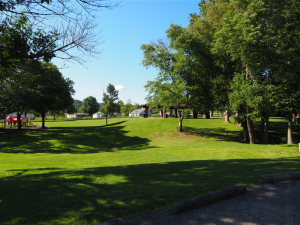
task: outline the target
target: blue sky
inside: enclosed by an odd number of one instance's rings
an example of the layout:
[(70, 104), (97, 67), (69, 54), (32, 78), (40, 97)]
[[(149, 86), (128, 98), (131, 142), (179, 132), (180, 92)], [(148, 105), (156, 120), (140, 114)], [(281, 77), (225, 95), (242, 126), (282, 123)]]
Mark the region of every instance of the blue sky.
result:
[[(60, 70), (65, 77), (68, 77), (75, 82), (75, 92), (74, 99), (82, 100), (89, 96), (93, 96), (100, 102), (102, 101), (103, 89), (110, 83), (116, 86), (119, 85), (123, 87), (119, 92), (119, 99), (125, 102), (129, 99), (134, 103), (144, 104), (147, 93), (144, 87), (148, 80), (154, 80), (158, 72), (156, 69), (147, 69), (141, 65), (143, 58), (143, 54), (140, 48), (141, 44), (147, 44), (160, 38), (165, 38), (165, 32), (169, 27), (171, 23), (187, 26), (189, 22), (189, 13), (199, 13), (198, 0), (175, 1), (167, 0), (163, 1), (159, 0), (146, 1), (142, 0), (137, 1), (123, 0), (120, 7), (110, 10), (102, 10), (100, 13), (100, 26), (103, 43), (98, 47), (103, 51), (98, 60), (90, 58), (88, 63), (83, 66), (78, 64), (68, 63), (66, 68)], [(59, 67), (62, 66), (62, 61), (56, 59), (51, 61)]]

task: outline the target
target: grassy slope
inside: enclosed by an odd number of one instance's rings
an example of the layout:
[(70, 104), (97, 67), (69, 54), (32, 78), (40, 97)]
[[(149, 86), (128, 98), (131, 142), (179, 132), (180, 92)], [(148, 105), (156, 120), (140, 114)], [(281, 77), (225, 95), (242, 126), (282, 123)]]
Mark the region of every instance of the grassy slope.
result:
[[(170, 203), (183, 199), (240, 183), (251, 185), (258, 182), (258, 174), (295, 170), (299, 170), (299, 154), (297, 145), (250, 145), (237, 142), (242, 129), (233, 124), (225, 124), (221, 118), (209, 119), (194, 119), (184, 120), (183, 124), (186, 132), (182, 134), (176, 131), (178, 123), (176, 119), (109, 119), (109, 126), (104, 126), (106, 120), (51, 121), (46, 124), (52, 128), (44, 131), (36, 131), (11, 135), (0, 135), (0, 224), (92, 224), (112, 219), (118, 217), (128, 218), (168, 207)], [(280, 135), (285, 125), (280, 119), (272, 119), (273, 139)], [(295, 133), (299, 134), (299, 129), (295, 126)]]

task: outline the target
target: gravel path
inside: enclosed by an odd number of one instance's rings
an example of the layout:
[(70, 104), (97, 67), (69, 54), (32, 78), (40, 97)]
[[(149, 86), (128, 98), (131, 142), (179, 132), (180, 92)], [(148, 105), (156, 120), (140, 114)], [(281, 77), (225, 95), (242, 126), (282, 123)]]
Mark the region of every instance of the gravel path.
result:
[(268, 184), (261, 184), (247, 187), (247, 193), (243, 195), (211, 205), (177, 215), (173, 215), (169, 209), (130, 219), (125, 221), (125, 225), (208, 225), (227, 225), (231, 224), (246, 225), (300, 225), (300, 180), (294, 180)]

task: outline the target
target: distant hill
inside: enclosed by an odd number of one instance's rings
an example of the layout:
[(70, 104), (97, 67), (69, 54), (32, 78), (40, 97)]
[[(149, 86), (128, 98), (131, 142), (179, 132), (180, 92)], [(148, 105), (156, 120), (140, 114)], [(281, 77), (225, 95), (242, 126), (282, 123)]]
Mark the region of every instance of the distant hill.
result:
[(78, 109), (82, 106), (82, 101), (78, 100), (74, 100), (74, 104), (76, 109), (76, 104)]

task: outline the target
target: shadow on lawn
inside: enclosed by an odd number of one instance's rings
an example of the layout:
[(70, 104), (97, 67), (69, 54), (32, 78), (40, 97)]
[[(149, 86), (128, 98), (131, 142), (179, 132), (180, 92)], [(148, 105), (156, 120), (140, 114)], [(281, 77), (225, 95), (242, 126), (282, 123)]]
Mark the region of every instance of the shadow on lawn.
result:
[[(241, 127), (239, 131), (235, 131), (221, 127), (217, 128), (196, 128), (184, 126), (184, 130), (187, 134), (194, 135), (206, 138), (214, 138), (214, 140), (218, 141), (239, 142), (243, 142), (243, 131)], [(287, 121), (285, 121), (281, 118), (275, 118), (276, 121), (272, 120), (269, 122), (269, 144), (286, 144), (287, 140)], [(254, 129), (255, 144), (264, 144), (264, 134), (260, 130), (260, 121), (254, 121), (253, 127)], [(300, 125), (293, 124), (292, 130), (293, 132), (293, 143), (300, 143)], [(215, 119), (220, 119), (219, 117)]]
[[(269, 123), (269, 143), (272, 144), (286, 144), (287, 142), (287, 121), (282, 118), (273, 118)], [(257, 143), (263, 143), (263, 133), (260, 132), (260, 121), (254, 121), (253, 128), (254, 126), (254, 134), (257, 140)], [(299, 143), (300, 141), (300, 125), (295, 125), (294, 123), (292, 127), (293, 137), (293, 143)]]
[(188, 134), (194, 135), (206, 138), (213, 138), (217, 141), (223, 141), (236, 142), (241, 141), (241, 139), (242, 131), (235, 131), (229, 130), (225, 128), (220, 127), (218, 128), (200, 128), (184, 127), (184, 132), (186, 132)]
[(64, 153), (79, 154), (104, 152), (113, 152), (119, 150), (139, 150), (153, 148), (154, 146), (149, 145), (150, 141), (149, 139), (136, 136), (132, 137), (127, 135), (128, 131), (124, 130), (123, 122), (118, 122), (108, 125), (110, 126), (76, 127), (56, 127), (38, 132), (28, 134), (20, 134), (17, 136), (10, 136), (6, 135), (6, 137), (2, 136), (5, 141), (1, 146), (0, 152), (5, 153), (47, 153), (60, 154)]
[(0, 179), (0, 224), (63, 224), (93, 224), (119, 217), (128, 218), (151, 212), (168, 207), (170, 203), (241, 183), (248, 184), (258, 183), (259, 174), (279, 172), (298, 169), (300, 165), (299, 157), (291, 158), (271, 159), (203, 160), (180, 162), (172, 162), (157, 164), (149, 164), (109, 167), (88, 168), (80, 170), (66, 170), (59, 168), (48, 168), (28, 170), (15, 170), (7, 171), (8, 176)]

